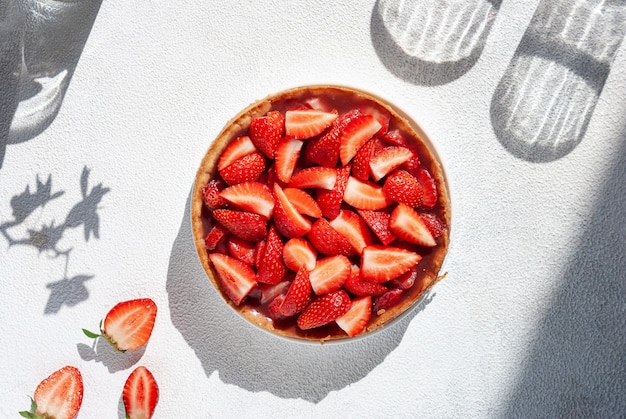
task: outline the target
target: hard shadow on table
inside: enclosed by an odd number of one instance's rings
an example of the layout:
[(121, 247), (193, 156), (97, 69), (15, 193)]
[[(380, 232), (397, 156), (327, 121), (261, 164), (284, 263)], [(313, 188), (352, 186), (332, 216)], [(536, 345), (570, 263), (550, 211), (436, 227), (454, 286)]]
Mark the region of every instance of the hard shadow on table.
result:
[(614, 156), (604, 184), (597, 186), (602, 189), (601, 200), (596, 203), (578, 240), (577, 250), (567, 263), (559, 288), (555, 292), (552, 303), (539, 324), (507, 408), (503, 417), (615, 418), (624, 416), (626, 410), (626, 125), (621, 130), (622, 146)]
[(167, 288), (172, 322), (196, 354), (208, 376), (217, 371), (221, 380), (252, 392), (266, 391), (283, 398), (299, 398), (316, 403), (323, 399), (330, 392), (339, 390), (365, 377), (370, 371), (383, 362), (386, 356), (398, 346), (408, 325), (418, 311), (423, 309), (429, 300), (425, 300), (420, 307), (389, 330), (353, 343), (324, 345), (307, 345), (283, 341), (250, 325), (226, 305), (208, 279), (199, 262), (192, 238), (190, 222), (190, 203), (188, 198), (179, 232), (172, 247), (167, 276)]
[(480, 56), (500, 6), (502, 0), (469, 0), (442, 2), (429, 0), (417, 2), (407, 2), (400, 0), (377, 0), (372, 13), (370, 25), (370, 34), (373, 45), (381, 61), (389, 71), (398, 77), (410, 83), (429, 86), (443, 85), (459, 78), (472, 68)]

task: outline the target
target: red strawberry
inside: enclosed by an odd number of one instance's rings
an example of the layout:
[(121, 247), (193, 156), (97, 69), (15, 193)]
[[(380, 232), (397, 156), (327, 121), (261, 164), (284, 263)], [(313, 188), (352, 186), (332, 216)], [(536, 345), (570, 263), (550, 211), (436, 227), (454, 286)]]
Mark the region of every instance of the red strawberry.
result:
[(351, 265), (349, 260), (346, 256), (340, 255), (334, 255), (318, 260), (316, 265), (309, 275), (309, 279), (312, 287), (315, 294), (320, 295), (336, 291), (341, 288), (350, 275), (351, 269)]
[(205, 238), (205, 245), (208, 250), (215, 250), (224, 240), (228, 235), (228, 229), (217, 222), (211, 229)]
[(370, 166), (372, 177), (377, 181), (381, 179), (393, 170), (399, 167), (413, 157), (413, 153), (408, 148), (395, 146), (386, 147), (377, 152), (371, 160), (370, 158)]
[(248, 136), (241, 136), (236, 138), (226, 146), (219, 159), (217, 168), (219, 172), (231, 164), (240, 158), (256, 151), (258, 151)]
[(289, 200), (281, 187), (277, 183), (274, 186), (274, 198), (276, 202), (274, 212), (274, 221), (277, 228), (280, 233), (289, 238), (300, 237), (307, 233), (311, 228), (311, 223), (297, 211), (293, 204)]
[(330, 219), (334, 218), (338, 215), (343, 201), (343, 197), (351, 169), (349, 165), (341, 168), (337, 169), (337, 178), (334, 186), (331, 190), (321, 189), (317, 189), (316, 192), (317, 201), (324, 216)]
[(386, 143), (393, 146), (408, 146), (408, 142), (399, 130), (395, 129), (397, 130), (392, 130), (388, 131), (381, 135), (381, 139)]
[(361, 114), (358, 110), (353, 110), (336, 119), (332, 124), (330, 128), (322, 137), (309, 141), (305, 150), (305, 157), (307, 162), (316, 164), (327, 167), (335, 167), (339, 158), (340, 145), (341, 141), (340, 137), (343, 129), (348, 123)]
[(423, 191), (423, 196), (421, 206), (427, 208), (432, 208), (436, 205), (438, 198), (438, 193), (436, 184), (434, 179), (428, 170), (422, 167), (416, 171), (416, 178), (422, 187)]
[(266, 228), (267, 218), (260, 215), (249, 212), (224, 209), (221, 209), (213, 211), (213, 217), (233, 234), (241, 239), (254, 242), (262, 239), (266, 236), (267, 226)]
[(260, 300), (261, 304), (265, 304), (275, 299), (278, 295), (285, 295), (291, 284), (291, 280), (284, 280), (276, 284), (261, 284), (257, 287), (260, 291)]
[(326, 255), (332, 255), (341, 254), (346, 256), (350, 256), (354, 255), (354, 250), (349, 241), (335, 230), (332, 227), (326, 219), (320, 218), (314, 222), (307, 236), (311, 244), (320, 252)]
[(235, 236), (230, 236), (226, 242), (228, 249), (228, 253), (235, 258), (247, 264), (252, 266), (255, 261), (256, 243), (243, 240)]
[(412, 207), (417, 207), (421, 205), (424, 193), (422, 186), (417, 179), (406, 171), (401, 169), (397, 169), (387, 177), (383, 187), (384, 194), (391, 200), (399, 203), (403, 203)]
[(311, 109), (327, 112), (332, 112), (334, 108), (331, 103), (324, 98), (318, 97), (307, 98), (303, 103)]
[(41, 418), (72, 419), (76, 417), (82, 404), (84, 387), (81, 373), (76, 367), (70, 366), (66, 366), (54, 372), (45, 379), (41, 381), (35, 390), (31, 405), (31, 410), (19, 412), (21, 416), (28, 418)]
[(101, 336), (105, 338), (119, 351), (134, 350), (146, 344), (150, 338), (154, 325), (157, 313), (157, 307), (155, 302), (149, 298), (142, 298), (118, 303), (108, 312), (101, 324), (101, 334), (97, 334), (84, 329), (82, 330), (88, 337), (95, 338)]
[(343, 285), (346, 290), (357, 296), (376, 296), (381, 295), (388, 291), (387, 287), (377, 282), (363, 280), (360, 275), (360, 268), (354, 264), (351, 269), (351, 274)]
[(336, 112), (327, 112), (316, 110), (290, 110), (285, 113), (285, 131), (287, 136), (299, 139), (306, 139), (311, 138), (320, 134), (331, 125), (331, 124), (338, 116)]
[(331, 322), (347, 312), (351, 306), (351, 302), (349, 297), (345, 291), (340, 290), (320, 297), (313, 301), (300, 315), (297, 320), (297, 324), (300, 329), (305, 330), (322, 326)]
[(307, 215), (315, 218), (319, 218), (322, 216), (322, 212), (319, 206), (315, 200), (309, 194), (302, 190), (297, 188), (284, 188), (283, 191), (296, 210), (301, 214)]
[(363, 104), (358, 108), (362, 114), (366, 114), (371, 115), (380, 123), (381, 127), (377, 134), (381, 135), (387, 132), (391, 116), (389, 113), (381, 108), (371, 104)]
[(344, 201), (356, 209), (375, 210), (379, 210), (388, 206), (392, 203), (391, 199), (383, 192), (383, 188), (376, 184), (371, 182), (363, 182), (351, 176), (348, 180), (343, 197)]
[(391, 282), (392, 287), (399, 288), (405, 290), (410, 288), (414, 285), (417, 278), (418, 273), (417, 269), (413, 268)]
[(373, 240), (369, 229), (367, 225), (359, 215), (349, 210), (340, 210), (339, 215), (328, 223), (336, 230), (336, 231), (347, 239), (355, 250), (357, 254), (360, 254), (365, 247), (373, 243)]
[(286, 188), (286, 183), (281, 181), (278, 177), (276, 171), (275, 164), (272, 164), (268, 169), (266, 174), (267, 180), (267, 186), (271, 189), (269, 190), (273, 190), (274, 184), (278, 183), (281, 188)]
[(240, 209), (246, 211), (261, 215), (269, 219), (273, 213), (274, 201), (270, 190), (265, 184), (258, 182), (244, 182), (226, 188), (220, 192), (220, 196), (225, 200)]
[(362, 279), (381, 283), (395, 279), (416, 265), (421, 259), (420, 255), (405, 249), (394, 247), (376, 245), (372, 245), (365, 248), (362, 253), (360, 274)]
[(424, 213), (420, 213), (420, 216), (435, 239), (439, 237), (445, 233), (446, 227), (442, 220), (438, 216), (433, 213), (426, 212)]
[(293, 175), (288, 185), (289, 187), (298, 188), (318, 188), (330, 190), (334, 188), (337, 176), (337, 170), (333, 168), (315, 166), (303, 169)]
[(225, 182), (231, 185), (249, 181), (254, 181), (258, 180), (265, 170), (265, 159), (260, 153), (255, 151), (236, 160), (231, 164), (219, 172)]
[(358, 210), (358, 213), (377, 237), (383, 244), (387, 245), (394, 241), (396, 237), (389, 229), (389, 222), (390, 216), (387, 212), (366, 210)]
[(352, 176), (353, 176), (360, 180), (365, 181), (369, 180), (371, 171), (370, 166), (370, 161), (374, 156), (377, 153), (384, 147), (382, 143), (376, 136), (365, 143), (365, 144), (356, 154), (352, 163)]
[(283, 261), (283, 243), (274, 225), (271, 225), (266, 239), (266, 243), (263, 256), (260, 260), (257, 273), (257, 280), (262, 283), (276, 284), (282, 280), (287, 272), (287, 268)]
[(372, 302), (371, 297), (367, 296), (353, 300), (350, 309), (344, 314), (338, 317), (334, 322), (351, 337), (355, 336), (364, 331), (371, 317), (372, 309)]
[(283, 259), (287, 267), (293, 271), (298, 272), (303, 266), (309, 271), (314, 270), (317, 259), (317, 252), (307, 240), (301, 237), (293, 238), (286, 242), (283, 248)]
[(216, 209), (221, 207), (225, 205), (226, 201), (220, 196), (220, 192), (228, 185), (222, 180), (218, 179), (212, 179), (204, 186), (202, 190), (203, 200), (206, 206), (210, 209)]
[(404, 293), (404, 290), (400, 288), (395, 288), (388, 291), (384, 294), (374, 299), (373, 306), (373, 311), (379, 315), (382, 315), (385, 311), (394, 306), (400, 302)]
[(299, 157), (303, 142), (297, 139), (284, 138), (278, 143), (275, 154), (275, 168), (277, 177), (284, 183), (288, 183), (291, 178)]
[(280, 294), (274, 298), (268, 306), (267, 309), (270, 318), (276, 320), (280, 320), (284, 318), (280, 310), (285, 298), (285, 294)]
[(261, 240), (256, 243), (255, 252), (255, 256), (254, 267), (258, 268), (259, 265), (262, 258), (264, 254), (265, 248), (265, 240)]
[(362, 114), (351, 120), (342, 130), (340, 136), (340, 146), (339, 150), (341, 163), (345, 166), (349, 163), (361, 147), (381, 129), (381, 124), (376, 120), (374, 116)]
[(159, 388), (153, 375), (145, 366), (140, 366), (133, 370), (127, 379), (123, 388), (122, 397), (126, 413), (127, 419), (151, 419), (159, 399)]
[(257, 285), (256, 276), (251, 267), (244, 263), (230, 256), (217, 253), (211, 253), (209, 257), (222, 287), (234, 304), (239, 305), (253, 289)]
[(284, 126), (284, 117), (279, 111), (269, 111), (266, 116), (258, 117), (252, 119), (249, 129), (250, 139), (259, 150), (266, 156), (272, 159), (274, 158), (276, 148), (278, 143), (283, 136)]
[(393, 211), (390, 217), (389, 227), (392, 232), (401, 239), (411, 243), (429, 247), (433, 247), (437, 244), (433, 236), (419, 214), (412, 208), (404, 204), (400, 203)]
[(280, 314), (286, 317), (292, 316), (300, 312), (306, 308), (310, 301), (312, 288), (309, 278), (309, 272), (303, 267), (298, 272), (287, 292), (280, 308)]

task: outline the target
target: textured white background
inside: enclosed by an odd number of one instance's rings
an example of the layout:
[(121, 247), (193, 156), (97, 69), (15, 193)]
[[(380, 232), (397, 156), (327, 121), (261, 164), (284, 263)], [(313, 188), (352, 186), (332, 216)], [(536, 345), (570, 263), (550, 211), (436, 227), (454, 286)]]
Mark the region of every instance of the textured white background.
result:
[[(370, 22), (375, 2), (334, 1), (304, 2), (260, 1), (117, 2), (104, 0), (57, 118), (44, 133), (29, 141), (8, 146), (0, 176), (0, 223), (12, 220), (10, 199), (51, 175), (52, 191), (66, 192), (32, 214), (20, 227), (24, 230), (63, 220), (80, 196), (80, 177), (84, 166), (89, 167), (89, 187), (110, 187), (98, 207), (100, 238), (85, 241), (82, 228), (66, 229), (58, 248), (72, 250), (68, 259), (27, 246), (11, 246), (0, 236), (0, 344), (0, 410), (2, 417), (17, 417), (41, 378), (68, 363), (81, 368), (86, 392), (79, 418), (122, 418), (121, 386), (134, 366), (145, 365), (154, 373), (161, 390), (155, 418), (225, 417), (405, 417), (618, 416), (626, 414), (625, 293), (626, 50), (622, 44), (583, 141), (568, 155), (551, 163), (532, 163), (514, 157), (499, 144), (491, 125), (489, 107), (495, 90), (539, 1), (503, 2), (478, 62), (461, 78), (439, 86), (419, 86), (390, 74), (372, 45)], [(197, 166), (211, 141), (230, 117), (249, 103), (286, 87), (321, 82), (355, 85), (392, 100), (409, 112), (433, 139), (447, 169), (453, 200), (453, 242), (446, 264), (447, 278), (435, 288), (432, 299), (389, 331), (353, 344), (317, 347), (286, 343), (251, 328), (224, 307), (197, 264), (189, 228), (188, 199)], [(117, 354), (83, 336), (81, 327), (96, 329), (101, 318), (118, 301), (148, 296), (160, 307), (151, 342), (137, 353)], [(48, 284), (78, 275), (91, 275), (72, 304), (52, 298)]]

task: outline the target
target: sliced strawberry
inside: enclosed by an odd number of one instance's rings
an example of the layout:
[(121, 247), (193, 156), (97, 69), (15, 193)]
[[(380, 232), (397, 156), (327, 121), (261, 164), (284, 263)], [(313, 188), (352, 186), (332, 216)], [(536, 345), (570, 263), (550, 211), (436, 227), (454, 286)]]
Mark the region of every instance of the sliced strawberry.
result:
[(372, 244), (373, 240), (369, 229), (367, 225), (359, 215), (349, 210), (340, 210), (338, 217), (328, 222), (336, 231), (347, 239), (355, 250), (357, 254), (360, 254), (365, 247)]
[(238, 211), (226, 209), (219, 209), (212, 212), (215, 220), (227, 228), (229, 232), (244, 240), (255, 242), (262, 239), (266, 236), (267, 228), (267, 218), (260, 215), (244, 211)]
[(227, 202), (220, 196), (220, 192), (228, 186), (223, 180), (217, 179), (211, 179), (202, 189), (203, 200), (206, 206), (210, 209), (216, 209), (224, 206)]
[(351, 269), (351, 274), (343, 285), (346, 290), (357, 296), (376, 296), (381, 295), (388, 291), (388, 288), (381, 284), (376, 282), (363, 280), (360, 275), (360, 268), (354, 264)]
[(261, 284), (257, 287), (260, 291), (260, 300), (261, 304), (265, 304), (275, 299), (278, 295), (285, 295), (291, 284), (291, 280), (284, 280), (276, 284)]
[(224, 169), (235, 161), (244, 156), (258, 151), (248, 136), (240, 136), (236, 138), (226, 146), (219, 159), (217, 168), (219, 172)]
[(421, 205), (424, 193), (422, 186), (417, 179), (406, 171), (401, 169), (397, 169), (387, 177), (383, 187), (384, 194), (391, 200), (399, 203), (403, 203), (412, 207), (418, 207)]
[(346, 256), (340, 255), (334, 255), (318, 260), (316, 265), (309, 275), (309, 279), (312, 287), (315, 294), (320, 295), (336, 291), (341, 288), (350, 275), (351, 269), (351, 265), (349, 260)]
[(436, 241), (421, 217), (415, 210), (407, 205), (400, 203), (396, 207), (391, 213), (389, 225), (390, 230), (397, 236), (403, 240), (416, 244), (429, 247), (436, 247)]
[(143, 366), (139, 366), (130, 374), (125, 383), (122, 394), (123, 403), (124, 403), (126, 414), (127, 419), (151, 419), (159, 399), (159, 388), (153, 375), (148, 369)]
[(283, 243), (277, 231), (276, 227), (274, 225), (270, 226), (267, 236), (263, 257), (261, 258), (257, 273), (257, 281), (263, 283), (275, 284), (281, 281), (284, 277), (287, 271), (287, 268), (284, 263), (283, 258)]
[(243, 240), (235, 236), (230, 236), (226, 242), (228, 249), (228, 253), (235, 258), (251, 266), (255, 264), (256, 243)]
[(331, 125), (331, 124), (338, 116), (336, 112), (327, 112), (316, 110), (290, 110), (285, 113), (285, 131), (287, 136), (298, 139), (306, 139), (311, 138), (320, 134)]
[(226, 188), (219, 193), (221, 197), (239, 209), (261, 215), (267, 218), (271, 217), (274, 207), (274, 200), (270, 190), (265, 184), (258, 182), (244, 182)]
[(215, 223), (205, 238), (205, 245), (208, 250), (215, 250), (225, 239), (228, 235), (229, 232), (227, 228), (222, 225), (218, 223)]
[(351, 121), (360, 115), (359, 110), (353, 110), (343, 115), (335, 120), (327, 132), (319, 138), (309, 141), (305, 150), (305, 158), (307, 162), (316, 164), (327, 167), (335, 167), (339, 158), (341, 139), (341, 134), (344, 127)]
[(420, 213), (420, 216), (435, 239), (443, 235), (447, 229), (444, 223), (436, 214), (428, 212)]
[(388, 131), (391, 115), (385, 110), (372, 104), (363, 104), (358, 107), (361, 113), (371, 115), (380, 123), (381, 127), (377, 134), (382, 135)]
[(319, 218), (323, 215), (321, 209), (313, 197), (304, 191), (300, 189), (296, 188), (284, 188), (283, 191), (288, 199), (299, 213), (310, 216), (315, 218)]
[(79, 411), (82, 404), (84, 387), (81, 373), (76, 367), (70, 366), (65, 366), (50, 375), (39, 383), (34, 393), (33, 401), (31, 405), (31, 410), (20, 412), (21, 416), (29, 418), (44, 418), (71, 419), (75, 418)]
[(370, 161), (370, 166), (372, 177), (377, 181), (381, 179), (393, 170), (399, 167), (413, 157), (413, 153), (408, 148), (396, 146), (389, 146), (391, 147), (386, 147), (377, 152)]
[(396, 130), (390, 130), (382, 134), (380, 138), (386, 143), (393, 146), (408, 146), (408, 142), (399, 130), (395, 129)]
[(344, 314), (338, 317), (335, 321), (338, 326), (348, 334), (348, 336), (352, 337), (357, 335), (364, 331), (371, 317), (372, 311), (372, 301), (371, 297), (367, 296), (352, 300), (350, 309)]
[(381, 129), (381, 125), (374, 116), (362, 114), (352, 120), (342, 129), (340, 137), (340, 146), (339, 150), (341, 162), (344, 166), (349, 163), (361, 147)]
[(303, 266), (309, 271), (313, 270), (315, 267), (317, 259), (317, 252), (307, 240), (301, 237), (288, 239), (283, 248), (283, 259), (286, 266), (294, 272), (298, 272)]
[(374, 156), (377, 153), (384, 147), (382, 143), (376, 136), (365, 143), (356, 154), (352, 162), (352, 176), (353, 176), (360, 180), (365, 181), (369, 180), (371, 172), (370, 165), (370, 161)]
[(267, 309), (270, 318), (274, 320), (280, 320), (285, 318), (281, 312), (281, 308), (285, 298), (285, 294), (284, 293), (275, 297), (268, 306)]
[(258, 117), (252, 119), (249, 129), (250, 139), (259, 150), (266, 156), (272, 159), (274, 158), (276, 148), (278, 143), (283, 136), (284, 126), (284, 116), (278, 111), (269, 111), (266, 116)]
[(383, 244), (387, 245), (394, 241), (397, 237), (389, 230), (389, 222), (390, 216), (387, 212), (381, 211), (362, 210), (358, 210), (358, 213), (363, 219), (376, 236)]
[(229, 185), (234, 185), (239, 183), (258, 180), (265, 170), (265, 158), (258, 152), (254, 152), (238, 159), (228, 166), (219, 172), (225, 182)]
[(304, 104), (311, 109), (313, 109), (325, 112), (332, 112), (334, 109), (333, 105), (329, 101), (324, 98), (320, 97), (311, 97), (304, 100)]
[(356, 209), (373, 210), (380, 210), (390, 205), (393, 201), (383, 193), (383, 188), (372, 182), (363, 182), (351, 176), (348, 180), (343, 197), (344, 201)]
[(274, 212), (274, 221), (279, 232), (289, 238), (299, 237), (305, 235), (311, 228), (311, 222), (301, 215), (287, 197), (281, 187), (275, 183), (274, 188), (273, 195), (276, 202)]
[(256, 276), (251, 267), (244, 263), (230, 256), (216, 253), (209, 254), (209, 256), (221, 285), (225, 292), (233, 302), (234, 304), (239, 305), (253, 289), (257, 285)]
[(391, 287), (399, 288), (404, 290), (409, 289), (414, 285), (418, 274), (417, 269), (413, 268), (391, 282)]
[(318, 188), (330, 190), (334, 187), (337, 177), (337, 170), (333, 168), (315, 166), (302, 169), (293, 175), (288, 185), (289, 187), (298, 188)]
[(258, 268), (260, 266), (260, 262), (264, 254), (265, 248), (266, 243), (265, 240), (261, 240), (256, 243), (255, 252), (255, 256), (254, 267)]
[(351, 169), (349, 165), (341, 168), (337, 169), (337, 178), (334, 186), (331, 190), (321, 189), (316, 189), (316, 198), (323, 215), (329, 219), (333, 219), (338, 215), (343, 201), (343, 197)]
[(339, 254), (347, 256), (351, 256), (354, 255), (354, 250), (349, 241), (335, 230), (332, 227), (326, 219), (320, 218), (314, 222), (307, 236), (311, 244), (321, 253), (327, 255), (335, 255)]
[(322, 296), (313, 301), (299, 316), (297, 320), (297, 324), (300, 329), (305, 330), (322, 326), (331, 322), (347, 312), (351, 306), (351, 302), (347, 293), (343, 290), (339, 290)]
[(278, 143), (275, 154), (275, 168), (277, 177), (284, 183), (289, 183), (297, 163), (303, 143), (303, 142), (297, 139), (284, 138)]
[(309, 278), (309, 271), (303, 267), (298, 272), (287, 292), (280, 308), (280, 313), (286, 317), (292, 316), (300, 312), (305, 309), (311, 300), (311, 295), (312, 287)]
[(286, 187), (286, 183), (281, 181), (278, 177), (276, 171), (275, 164), (272, 164), (268, 169), (266, 174), (267, 178), (267, 186), (271, 189), (269, 190), (273, 190), (274, 184), (278, 183), (281, 188), (285, 188)]
[(405, 249), (394, 247), (377, 245), (373, 245), (365, 248), (362, 253), (360, 274), (362, 279), (382, 283), (397, 278), (416, 265), (421, 259), (420, 255)]
[(416, 178), (422, 187), (423, 191), (423, 196), (421, 204), (422, 207), (430, 209), (436, 205), (438, 198), (438, 193), (436, 183), (434, 179), (428, 170), (422, 167), (420, 167), (416, 172)]
[(399, 303), (401, 301), (404, 294), (404, 290), (400, 288), (395, 288), (390, 290), (384, 294), (374, 299), (373, 306), (373, 311), (379, 315), (383, 314), (385, 311)]

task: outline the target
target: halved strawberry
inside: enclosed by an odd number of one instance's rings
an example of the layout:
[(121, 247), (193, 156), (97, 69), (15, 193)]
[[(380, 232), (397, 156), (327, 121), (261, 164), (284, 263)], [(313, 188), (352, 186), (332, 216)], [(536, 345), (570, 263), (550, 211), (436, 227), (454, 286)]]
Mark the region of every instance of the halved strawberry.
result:
[(351, 169), (349, 165), (344, 167), (337, 169), (337, 178), (334, 186), (331, 190), (321, 189), (316, 189), (316, 198), (323, 215), (329, 219), (335, 218), (339, 213), (343, 201), (343, 197)]
[(303, 267), (298, 271), (285, 296), (279, 310), (282, 315), (286, 317), (292, 316), (300, 312), (306, 308), (310, 301), (312, 288), (309, 278), (309, 271)]
[(382, 187), (372, 182), (365, 182), (350, 176), (347, 183), (343, 198), (344, 201), (356, 209), (373, 210), (380, 210), (390, 205), (392, 201), (383, 191)]
[(118, 351), (134, 350), (146, 344), (150, 338), (154, 325), (157, 313), (157, 307), (155, 302), (149, 298), (141, 298), (118, 303), (107, 313), (104, 319), (101, 323), (101, 333), (97, 334), (84, 329), (83, 331), (89, 338), (105, 337)]
[(362, 114), (366, 114), (371, 115), (380, 123), (381, 127), (377, 134), (382, 135), (388, 131), (391, 115), (387, 111), (375, 106), (371, 104), (361, 104), (358, 108)]
[(239, 209), (261, 215), (267, 218), (271, 217), (274, 207), (274, 200), (270, 190), (265, 184), (258, 182), (244, 182), (226, 188), (219, 193), (221, 197)]
[(289, 238), (300, 237), (307, 233), (311, 228), (311, 222), (300, 214), (294, 206), (289, 200), (282, 189), (278, 184), (274, 184), (274, 188), (273, 195), (276, 202), (274, 212), (274, 221), (277, 228), (280, 233)]
[(210, 230), (205, 238), (205, 245), (208, 250), (215, 250), (225, 239), (229, 233), (228, 229), (219, 223), (215, 223)]
[(153, 375), (145, 366), (139, 366), (131, 372), (125, 383), (122, 393), (122, 397), (126, 413), (127, 419), (151, 419), (159, 399), (159, 388)]
[(380, 315), (384, 313), (385, 311), (399, 303), (401, 301), (404, 294), (404, 290), (400, 288), (393, 288), (388, 291), (384, 294), (375, 298), (373, 302), (373, 310), (376, 314)]
[(287, 279), (286, 279), (276, 284), (259, 284), (258, 288), (260, 292), (260, 300), (261, 304), (265, 304), (275, 299), (277, 296), (286, 294), (292, 281)]
[(410, 288), (414, 285), (418, 275), (418, 272), (416, 268), (413, 268), (408, 271), (392, 281), (390, 285), (395, 288), (399, 288), (405, 290)]
[(321, 209), (313, 197), (304, 191), (300, 189), (296, 188), (284, 188), (283, 191), (288, 199), (299, 213), (310, 216), (315, 218), (319, 218), (323, 215)]
[(445, 233), (446, 227), (444, 223), (436, 214), (428, 212), (421, 212), (420, 216), (435, 239), (436, 239)]
[(338, 217), (328, 222), (336, 231), (347, 239), (355, 250), (357, 254), (360, 254), (365, 247), (372, 244), (373, 240), (369, 229), (367, 225), (359, 215), (347, 209), (340, 210)]
[(321, 165), (327, 167), (335, 167), (339, 158), (339, 154), (341, 141), (341, 134), (344, 127), (351, 121), (360, 115), (359, 110), (354, 110), (342, 115), (334, 121), (328, 131), (322, 136), (307, 142), (305, 150), (305, 159), (308, 163)]
[(234, 304), (239, 305), (257, 284), (255, 273), (250, 266), (230, 256), (212, 252), (209, 256), (221, 285), (225, 292), (233, 302)]
[(304, 100), (304, 104), (311, 109), (327, 112), (332, 112), (334, 108), (332, 104), (326, 99), (321, 97), (315, 96), (316, 97), (311, 97)]
[(285, 298), (285, 294), (284, 293), (275, 297), (267, 307), (267, 311), (270, 318), (274, 320), (280, 320), (286, 318), (282, 314), (280, 310)]
[(382, 283), (397, 278), (416, 265), (421, 259), (420, 255), (405, 249), (395, 247), (378, 245), (373, 245), (365, 248), (362, 253), (360, 274), (362, 279)]
[(309, 274), (309, 279), (312, 287), (315, 294), (320, 295), (336, 291), (341, 288), (350, 275), (351, 269), (351, 265), (349, 260), (346, 256), (340, 255), (334, 255), (318, 260), (316, 266)]
[(392, 212), (390, 218), (389, 227), (392, 232), (401, 239), (411, 243), (429, 247), (436, 247), (436, 241), (421, 217), (414, 209), (405, 204), (399, 203)]
[(38, 384), (33, 397), (30, 411), (23, 411), (19, 412), (21, 416), (28, 418), (41, 418), (72, 419), (76, 417), (82, 404), (84, 387), (81, 373), (76, 367), (70, 366), (66, 366), (54, 372), (49, 376)]
[(284, 183), (289, 183), (297, 163), (303, 143), (303, 142), (297, 139), (285, 138), (278, 143), (275, 153), (275, 168), (277, 177)]
[(358, 213), (363, 219), (379, 240), (385, 245), (387, 245), (394, 241), (397, 237), (389, 230), (389, 224), (390, 214), (383, 211), (361, 210), (357, 210)]
[(203, 200), (206, 206), (210, 209), (216, 209), (221, 207), (225, 205), (226, 201), (220, 196), (220, 192), (228, 186), (223, 180), (219, 179), (212, 179), (204, 186), (202, 190)]
[(384, 147), (382, 143), (376, 136), (365, 143), (356, 154), (352, 162), (352, 176), (360, 180), (365, 181), (369, 180), (371, 172), (370, 165), (370, 161), (374, 156), (377, 153)]
[(285, 113), (285, 131), (287, 136), (298, 139), (306, 139), (311, 138), (320, 134), (331, 125), (331, 124), (338, 116), (336, 112), (327, 112), (316, 110), (290, 110)]
[(264, 254), (265, 248), (265, 244), (266, 244), (265, 240), (261, 240), (256, 243), (255, 252), (255, 256), (254, 267), (258, 268), (259, 265), (260, 267), (260, 262)]
[(287, 268), (284, 263), (283, 258), (283, 242), (279, 235), (275, 226), (271, 225), (268, 232), (263, 256), (260, 261), (257, 273), (257, 281), (263, 283), (275, 284), (281, 281), (284, 277), (287, 271)]
[(251, 266), (255, 264), (256, 243), (248, 241), (243, 240), (233, 235), (231, 235), (226, 241), (228, 249), (228, 253), (235, 258)]
[(367, 296), (352, 300), (350, 309), (344, 314), (338, 317), (334, 322), (351, 337), (355, 336), (363, 332), (371, 317), (372, 311), (372, 302), (371, 297)]
[(343, 286), (349, 292), (357, 296), (376, 296), (381, 295), (388, 291), (388, 288), (377, 282), (363, 280), (360, 275), (360, 268), (354, 264), (351, 269), (351, 273)]
[(399, 167), (413, 157), (413, 153), (408, 148), (396, 146), (389, 146), (391, 147), (386, 147), (377, 152), (370, 161), (370, 166), (372, 177), (377, 181), (381, 179), (393, 170)]
[(347, 256), (351, 256), (355, 254), (354, 250), (349, 241), (335, 230), (332, 227), (326, 219), (320, 218), (314, 222), (307, 236), (311, 244), (321, 253), (327, 255), (334, 255), (341, 254)]
[(258, 180), (265, 170), (266, 160), (260, 153), (255, 151), (236, 160), (228, 166), (219, 172), (222, 177), (227, 184), (232, 185), (244, 182)]
[(224, 169), (235, 161), (244, 156), (258, 151), (248, 136), (240, 136), (236, 138), (226, 146), (219, 159), (217, 168), (219, 172)]
[(349, 163), (361, 147), (381, 129), (382, 126), (373, 115), (360, 114), (359, 116), (353, 119), (342, 129), (340, 137), (340, 146), (339, 150), (341, 162), (344, 166)]
[(298, 188), (318, 188), (330, 190), (334, 187), (337, 177), (337, 169), (319, 166), (313, 166), (301, 170), (294, 174), (288, 184), (289, 187)]
[(218, 222), (228, 229), (228, 231), (241, 239), (254, 242), (262, 239), (266, 236), (267, 228), (267, 218), (260, 215), (244, 211), (238, 211), (226, 209), (213, 210), (213, 218)]
[(386, 143), (393, 146), (408, 146), (408, 142), (399, 130), (395, 129), (394, 130), (390, 130), (382, 134), (380, 138)]
[(299, 316), (297, 320), (297, 324), (300, 329), (305, 330), (322, 326), (331, 322), (347, 312), (351, 306), (351, 301), (347, 293), (342, 289), (337, 291), (321, 296), (308, 305), (305, 309)]
[(293, 271), (297, 272), (303, 267), (310, 271), (314, 269), (317, 261), (317, 252), (307, 240), (301, 237), (297, 237), (288, 240), (283, 247), (283, 259), (286, 266)]
[(383, 186), (383, 190), (386, 197), (396, 202), (405, 204), (412, 207), (418, 207), (421, 205), (424, 193), (423, 188), (416, 178), (403, 169), (397, 169), (387, 177)]
[(428, 170), (422, 167), (420, 167), (416, 172), (416, 178), (422, 187), (423, 191), (423, 196), (421, 206), (425, 208), (432, 208), (436, 205), (438, 198), (438, 193), (436, 184), (434, 179)]
[(278, 111), (269, 111), (266, 116), (253, 118), (250, 124), (249, 131), (250, 138), (254, 145), (266, 156), (272, 159), (274, 158), (276, 147), (278, 143), (283, 136), (284, 126), (284, 116)]

